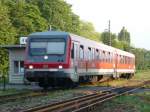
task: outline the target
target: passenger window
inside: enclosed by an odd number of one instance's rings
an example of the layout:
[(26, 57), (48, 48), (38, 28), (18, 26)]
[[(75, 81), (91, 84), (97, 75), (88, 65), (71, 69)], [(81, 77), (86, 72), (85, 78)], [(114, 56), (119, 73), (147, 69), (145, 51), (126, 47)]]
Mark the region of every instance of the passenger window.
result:
[(108, 54), (108, 61), (110, 64), (111, 60), (110, 51)]
[(109, 53), (105, 52), (105, 59), (106, 61), (104, 62), (108, 62), (108, 54)]
[(119, 59), (119, 63), (122, 64), (122, 58), (120, 54)]
[(111, 64), (113, 61), (113, 53), (110, 54)]
[(133, 59), (131, 57), (131, 64), (133, 64)]
[(129, 56), (129, 65), (130, 63), (131, 65), (131, 61), (130, 60), (131, 60)]
[(99, 60), (99, 51), (100, 50), (96, 49), (96, 53), (95, 58), (97, 60)]
[(88, 48), (88, 60), (91, 60), (92, 58), (92, 53), (91, 48)]
[(103, 56), (102, 57), (104, 63), (105, 61), (105, 57), (106, 59), (105, 55), (105, 51), (103, 51)]
[(74, 44), (74, 59), (78, 59), (78, 45), (76, 44)]
[(127, 65), (127, 57), (125, 57), (125, 62)]
[(92, 60), (96, 59), (95, 58), (95, 49), (93, 47), (92, 52)]
[(106, 62), (109, 63), (109, 56), (108, 52), (104, 53), (106, 54)]
[(124, 62), (125, 65), (125, 56), (123, 56)]
[(74, 43), (72, 43), (71, 56), (72, 60), (73, 59), (75, 58), (74, 53), (75, 55), (74, 50)]
[(84, 59), (84, 49), (83, 45), (80, 45), (80, 59)]
[(101, 62), (102, 55), (101, 50), (99, 50), (99, 59)]

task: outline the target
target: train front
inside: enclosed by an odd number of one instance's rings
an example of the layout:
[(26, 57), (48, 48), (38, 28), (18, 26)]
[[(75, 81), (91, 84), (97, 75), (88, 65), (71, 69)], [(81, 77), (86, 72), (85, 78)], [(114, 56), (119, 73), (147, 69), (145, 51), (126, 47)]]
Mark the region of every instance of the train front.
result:
[(69, 34), (64, 32), (40, 32), (38, 33), (34, 33), (30, 35), (27, 44), (26, 51), (25, 70), (25, 76), (28, 81), (33, 82), (38, 82), (39, 84), (39, 86), (43, 87), (54, 86), (63, 84), (69, 80), (69, 73), (67, 73), (67, 71), (70, 65), (70, 51), (71, 41), (69, 37)]

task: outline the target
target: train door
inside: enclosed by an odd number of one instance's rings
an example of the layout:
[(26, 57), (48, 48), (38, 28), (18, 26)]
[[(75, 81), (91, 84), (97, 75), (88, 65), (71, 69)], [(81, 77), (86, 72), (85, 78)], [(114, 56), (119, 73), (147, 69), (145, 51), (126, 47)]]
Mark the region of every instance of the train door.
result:
[(72, 42), (72, 61), (71, 59), (72, 63), (73, 72), (74, 76), (73, 76), (76, 81), (80, 80), (79, 79), (78, 72), (78, 66), (79, 52), (79, 43), (77, 42)]
[(114, 71), (113, 76), (115, 78), (117, 78), (117, 74), (118, 64), (118, 55), (116, 51), (115, 50), (114, 57), (114, 62), (113, 67)]

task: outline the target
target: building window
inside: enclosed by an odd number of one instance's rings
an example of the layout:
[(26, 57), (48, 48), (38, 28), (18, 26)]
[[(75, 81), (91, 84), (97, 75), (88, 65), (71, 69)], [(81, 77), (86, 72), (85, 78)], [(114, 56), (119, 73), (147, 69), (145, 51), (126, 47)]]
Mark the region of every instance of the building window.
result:
[(24, 74), (24, 61), (14, 61), (14, 73), (17, 74)]

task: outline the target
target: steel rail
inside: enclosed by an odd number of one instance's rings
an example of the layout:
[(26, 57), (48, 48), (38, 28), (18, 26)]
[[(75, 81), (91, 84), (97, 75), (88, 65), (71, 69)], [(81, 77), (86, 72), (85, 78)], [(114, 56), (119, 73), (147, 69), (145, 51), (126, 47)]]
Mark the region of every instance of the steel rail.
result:
[(130, 93), (137, 90), (138, 89), (142, 87), (137, 87), (139, 88), (131, 88), (131, 89), (118, 94), (116, 94), (112, 96), (105, 98), (96, 102), (92, 103), (89, 105), (84, 106), (80, 108), (74, 110), (71, 112), (81, 112), (87, 110), (88, 112), (89, 108), (91, 108), (93, 106), (99, 105), (99, 104), (114, 98), (122, 95)]
[[(99, 103), (101, 103), (108, 100), (121, 95), (134, 91), (139, 88), (123, 88), (127, 90), (122, 91), (123, 90), (122, 86), (121, 88), (117, 88), (115, 89), (117, 90), (113, 89), (112, 90), (117, 92), (111, 92), (113, 93), (109, 92), (99, 93), (94, 93), (92, 94), (79, 97), (73, 98), (69, 100), (64, 101), (51, 104), (49, 104), (45, 106), (37, 107), (26, 110), (23, 112), (68, 112), (72, 111), (76, 112), (81, 111), (87, 108), (91, 108), (90, 107)], [(119, 91), (119, 89), (121, 89), (122, 92)]]
[(105, 94), (106, 93), (100, 94), (95, 93), (91, 94), (78, 97), (73, 98), (68, 100), (63, 101), (54, 103), (53, 104), (49, 104), (45, 106), (38, 107), (29, 109), (23, 112), (34, 112), (34, 111), (38, 112), (36, 111), (41, 110), (41, 112), (43, 108), (43, 111), (44, 112), (44, 110), (48, 110), (45, 108), (50, 108), (48, 109), (52, 110), (63, 107), (67, 105), (73, 105), (71, 104), (75, 103), (79, 101), (83, 101), (90, 98), (96, 97), (96, 96)]
[(16, 100), (21, 99), (35, 97), (45, 95), (48, 93), (36, 92), (31, 93), (33, 92), (21, 92), (23, 93), (19, 93), (7, 95), (0, 96), (0, 103), (2, 103)]

